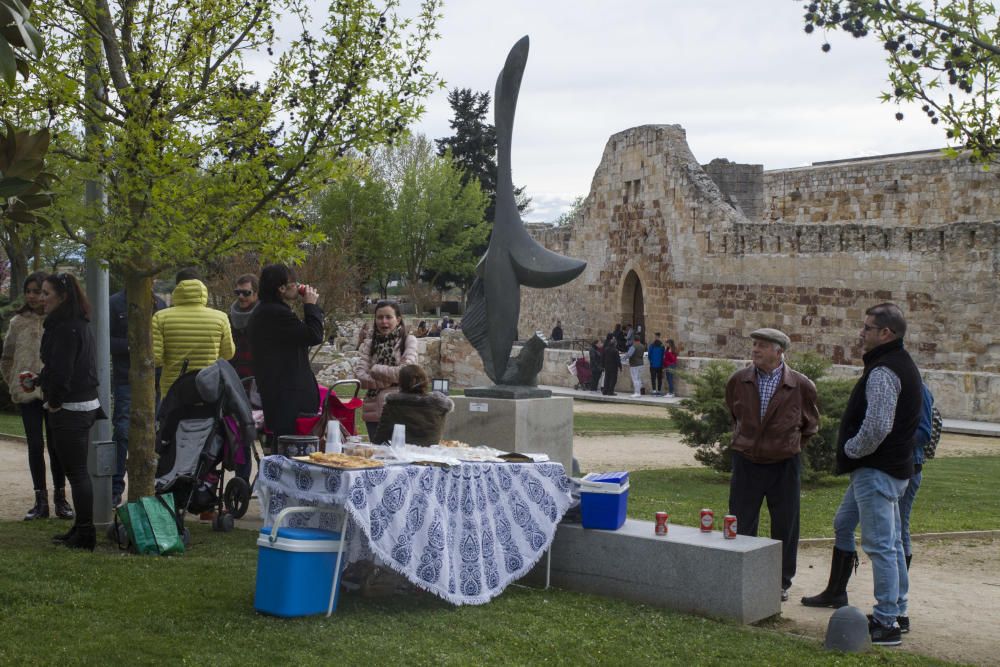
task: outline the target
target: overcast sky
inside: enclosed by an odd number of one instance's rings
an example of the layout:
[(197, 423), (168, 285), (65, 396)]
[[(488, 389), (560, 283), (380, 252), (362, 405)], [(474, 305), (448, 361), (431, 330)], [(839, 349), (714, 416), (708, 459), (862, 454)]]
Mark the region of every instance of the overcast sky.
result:
[[(530, 51), (515, 118), (512, 162), (515, 183), (526, 186), (534, 206), (524, 219), (550, 222), (578, 196), (587, 194), (609, 135), (642, 124), (680, 124), (686, 131), (690, 147), (701, 164), (721, 156), (740, 163), (760, 163), (767, 169), (807, 165), (818, 161), (942, 147), (946, 143), (942, 130), (931, 126), (916, 107), (903, 109), (908, 119), (895, 121), (895, 105), (879, 103), (878, 94), (887, 87), (882, 47), (872, 39), (857, 40), (841, 33), (831, 35), (832, 52), (822, 53), (823, 36), (803, 33), (802, 2), (787, 0), (446, 0), (440, 40), (434, 44), (430, 67), (452, 86), (491, 92), (510, 47), (523, 35), (531, 37)], [(446, 90), (427, 100), (427, 113), (414, 129), (435, 139), (450, 134)], [(415, 5), (414, 0), (404, 0), (404, 12)]]

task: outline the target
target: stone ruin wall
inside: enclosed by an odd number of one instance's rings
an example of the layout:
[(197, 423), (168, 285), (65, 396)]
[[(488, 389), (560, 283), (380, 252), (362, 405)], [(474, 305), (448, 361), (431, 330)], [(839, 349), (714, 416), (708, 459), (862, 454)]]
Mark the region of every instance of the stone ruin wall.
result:
[[(861, 364), (858, 330), (866, 307), (887, 299), (899, 303), (909, 319), (908, 344), (921, 368), (951, 372), (947, 386), (971, 394), (950, 418), (1000, 419), (1000, 343), (993, 342), (1000, 320), (996, 306), (1000, 268), (1000, 193), (995, 174), (935, 155), (832, 164), (803, 169), (762, 172), (762, 220), (749, 219), (730, 204), (740, 198), (722, 191), (689, 151), (683, 129), (677, 126), (642, 126), (611, 136), (580, 214), (567, 228), (531, 230), (548, 248), (589, 262), (584, 274), (568, 285), (552, 290), (523, 290), (519, 331), (547, 330), (560, 318), (568, 338), (601, 338), (617, 321), (630, 320), (632, 283), (638, 278), (643, 288), (647, 332), (660, 331), (679, 342), (683, 357), (744, 358), (748, 332), (760, 326), (776, 326), (790, 334), (795, 350), (814, 350), (838, 364)], [(723, 182), (725, 187), (757, 188), (745, 170), (742, 177)]]

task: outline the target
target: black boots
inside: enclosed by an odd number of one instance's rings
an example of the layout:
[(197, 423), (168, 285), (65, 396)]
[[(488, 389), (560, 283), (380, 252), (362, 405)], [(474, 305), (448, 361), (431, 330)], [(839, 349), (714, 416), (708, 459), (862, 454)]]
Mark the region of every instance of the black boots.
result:
[(53, 498), (54, 504), (54, 511), (57, 518), (62, 519), (73, 519), (75, 516), (73, 510), (67, 501), (65, 490), (65, 488), (55, 489)]
[(52, 542), (55, 544), (64, 544), (74, 536), (77, 532), (77, 528), (75, 524), (65, 533), (59, 534), (52, 537)]
[(49, 517), (49, 507), (47, 497), (47, 490), (35, 490), (35, 504), (25, 515), (24, 520), (27, 521), (38, 519), (44, 519)]
[(65, 541), (64, 544), (67, 548), (81, 549), (93, 551), (96, 545), (96, 528), (91, 524), (89, 525), (81, 525), (75, 526), (76, 532), (71, 534)]
[(826, 607), (839, 608), (848, 604), (848, 599), (846, 588), (852, 574), (852, 570), (856, 570), (858, 562), (856, 552), (842, 551), (834, 546), (831, 566), (831, 570), (827, 587), (823, 592), (815, 596), (802, 598), (801, 603), (806, 606), (815, 607)]

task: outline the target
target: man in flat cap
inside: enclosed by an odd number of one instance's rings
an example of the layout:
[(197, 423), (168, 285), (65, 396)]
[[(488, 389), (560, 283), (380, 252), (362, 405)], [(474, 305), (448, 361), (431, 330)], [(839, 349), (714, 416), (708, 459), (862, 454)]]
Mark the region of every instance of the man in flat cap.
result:
[(732, 470), (728, 513), (737, 516), (737, 532), (742, 535), (757, 536), (761, 503), (766, 497), (771, 525), (770, 538), (782, 541), (782, 567), (781, 600), (786, 601), (796, 566), (799, 525), (801, 450), (806, 441), (817, 432), (819, 420), (816, 388), (808, 378), (790, 368), (784, 361), (784, 353), (790, 345), (789, 337), (778, 329), (765, 328), (752, 331), (752, 364), (730, 376), (726, 390), (726, 404), (733, 419)]

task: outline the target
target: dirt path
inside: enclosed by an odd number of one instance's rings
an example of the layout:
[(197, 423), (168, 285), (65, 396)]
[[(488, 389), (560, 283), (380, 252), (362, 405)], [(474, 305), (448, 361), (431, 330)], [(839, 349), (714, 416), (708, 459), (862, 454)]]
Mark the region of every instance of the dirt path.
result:
[[(913, 631), (904, 637), (903, 650), (961, 662), (985, 665), (997, 664), (1000, 642), (996, 630), (1000, 625), (1000, 538), (946, 540), (923, 540), (916, 542), (912, 574), (910, 612)], [(575, 453), (584, 471), (697, 466), (692, 450), (671, 433), (625, 436), (590, 436), (574, 438)], [(784, 604), (778, 628), (822, 639), (832, 610), (809, 609), (798, 603), (800, 597), (820, 592), (827, 582), (831, 545), (805, 543), (800, 547), (798, 570), (788, 603)], [(20, 520), (32, 503), (32, 494), (24, 442), (0, 439), (0, 521)], [(1000, 455), (1000, 440), (945, 434), (938, 450), (938, 456)], [(852, 603), (867, 612), (873, 602), (870, 563), (861, 551), (861, 566), (848, 587)], [(663, 408), (576, 402), (575, 412), (627, 414), (665, 417)]]

